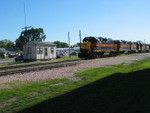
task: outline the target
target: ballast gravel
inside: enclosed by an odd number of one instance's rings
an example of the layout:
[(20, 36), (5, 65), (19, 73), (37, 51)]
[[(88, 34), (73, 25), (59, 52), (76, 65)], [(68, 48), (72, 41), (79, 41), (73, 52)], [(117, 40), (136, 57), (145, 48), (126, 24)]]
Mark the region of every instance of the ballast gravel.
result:
[(3, 83), (14, 81), (18, 81), (16, 80), (23, 81), (39, 81), (51, 79), (63, 78), (67, 78), (76, 81), (81, 79), (79, 77), (74, 77), (74, 73), (85, 70), (85, 69), (89, 68), (106, 67), (110, 67), (111, 65), (125, 63), (131, 63), (137, 60), (143, 59), (147, 57), (150, 57), (150, 53), (139, 53), (141, 54), (136, 54), (121, 56), (112, 57), (102, 58), (90, 60), (85, 60), (75, 65), (67, 67), (63, 67), (51, 69), (47, 69), (45, 70), (32, 72), (22, 73), (14, 74), (5, 76), (1, 76), (0, 79), (0, 86)]

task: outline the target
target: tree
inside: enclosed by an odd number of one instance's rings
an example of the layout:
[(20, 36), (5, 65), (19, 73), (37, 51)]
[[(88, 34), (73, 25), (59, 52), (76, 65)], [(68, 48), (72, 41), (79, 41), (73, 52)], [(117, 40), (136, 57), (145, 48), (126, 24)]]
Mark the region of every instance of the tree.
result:
[(1, 40), (0, 43), (0, 48), (14, 48), (15, 46), (14, 42), (11, 41), (6, 39), (5, 40)]
[(57, 45), (57, 48), (61, 48), (61, 46), (60, 41), (56, 41), (53, 43)]
[(23, 50), (23, 45), (30, 41), (36, 41), (41, 42), (45, 40), (46, 36), (44, 33), (44, 30), (41, 28), (30, 28), (32, 29), (22, 31), (18, 39), (16, 39), (15, 43), (16, 41), (16, 47), (20, 49), (21, 50)]
[(72, 46), (74, 47), (80, 47), (80, 43), (77, 43)]
[(27, 42), (25, 38), (26, 37), (21, 36), (17, 39), (16, 39), (15, 43), (16, 41), (16, 48), (19, 48), (22, 52), (23, 48), (23, 45)]
[(53, 43), (57, 45), (57, 48), (62, 48), (69, 47), (67, 43), (58, 41), (56, 41)]
[(61, 42), (61, 46), (62, 48), (69, 47), (67, 43), (63, 42)]

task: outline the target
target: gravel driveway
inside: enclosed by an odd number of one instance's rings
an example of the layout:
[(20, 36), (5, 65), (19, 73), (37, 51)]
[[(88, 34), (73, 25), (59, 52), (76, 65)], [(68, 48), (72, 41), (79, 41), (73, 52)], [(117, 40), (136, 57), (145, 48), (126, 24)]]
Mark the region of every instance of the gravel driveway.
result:
[(0, 84), (1, 86), (3, 82), (4, 83), (17, 80), (24, 81), (38, 81), (50, 79), (65, 78), (67, 78), (73, 80), (80, 80), (80, 78), (76, 77), (73, 76), (75, 72), (77, 72), (85, 69), (86, 68), (106, 67), (116, 64), (127, 63), (131, 63), (137, 60), (143, 59), (147, 57), (150, 57), (150, 53), (143, 53), (139, 54), (135, 54), (123, 56), (112, 57), (96, 59), (92, 60), (87, 60), (83, 61), (80, 63), (74, 66), (64, 67), (51, 69), (47, 69), (45, 70), (32, 72), (21, 74), (22, 73), (10, 75), (5, 76), (1, 76), (0, 79)]

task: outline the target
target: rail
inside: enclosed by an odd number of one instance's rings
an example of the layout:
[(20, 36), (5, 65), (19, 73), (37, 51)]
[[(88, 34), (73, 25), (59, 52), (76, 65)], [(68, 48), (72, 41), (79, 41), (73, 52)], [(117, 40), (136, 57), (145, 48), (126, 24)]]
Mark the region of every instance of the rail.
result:
[(0, 67), (0, 76), (8, 75), (18, 73), (24, 73), (32, 71), (37, 71), (42, 70), (55, 68), (67, 66), (74, 65), (80, 62), (80, 60), (66, 60), (64, 61), (50, 62), (40, 63), (30, 64), (18, 65), (6, 66)]

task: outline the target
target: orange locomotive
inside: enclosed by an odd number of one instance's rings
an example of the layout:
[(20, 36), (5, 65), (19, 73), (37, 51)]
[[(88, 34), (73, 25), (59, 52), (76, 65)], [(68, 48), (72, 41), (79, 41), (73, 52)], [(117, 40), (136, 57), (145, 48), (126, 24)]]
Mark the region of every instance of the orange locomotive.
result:
[(109, 39), (108, 38), (98, 37), (99, 38), (93, 37), (86, 37), (83, 39), (83, 43), (81, 45), (81, 49), (79, 54), (78, 55), (79, 58), (96, 58), (101, 57), (105, 54), (108, 54), (110, 56), (114, 56), (121, 53), (131, 53), (142, 52), (149, 51), (150, 49), (150, 45), (148, 44), (143, 44), (140, 42), (131, 42), (120, 40), (122, 41)]

